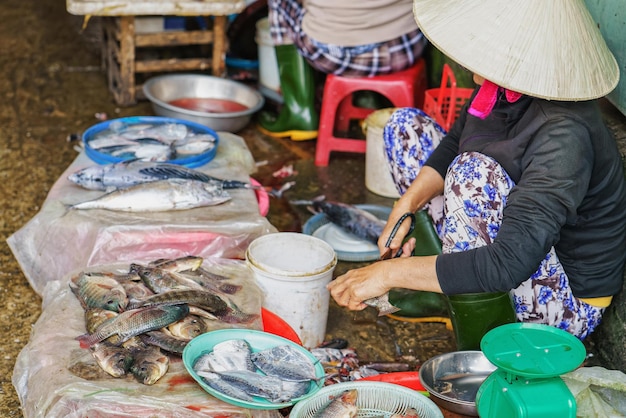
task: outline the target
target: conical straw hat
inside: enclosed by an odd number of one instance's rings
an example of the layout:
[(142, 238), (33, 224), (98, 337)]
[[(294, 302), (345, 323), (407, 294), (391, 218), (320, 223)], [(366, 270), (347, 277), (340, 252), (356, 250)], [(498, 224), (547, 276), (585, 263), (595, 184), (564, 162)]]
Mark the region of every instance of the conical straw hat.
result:
[(464, 67), (502, 87), (531, 96), (552, 100), (574, 101), (595, 99), (606, 95), (616, 87), (619, 79), (619, 67), (582, 0), (414, 0), (414, 13), (417, 24), (428, 39), (443, 53)]

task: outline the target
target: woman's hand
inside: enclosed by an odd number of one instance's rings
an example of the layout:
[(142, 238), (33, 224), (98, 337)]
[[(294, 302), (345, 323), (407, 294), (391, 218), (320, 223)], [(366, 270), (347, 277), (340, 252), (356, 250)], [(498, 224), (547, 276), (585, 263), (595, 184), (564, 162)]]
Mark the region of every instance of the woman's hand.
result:
[(350, 270), (343, 275), (338, 277), (326, 286), (331, 295), (338, 305), (345, 307), (351, 310), (361, 310), (368, 306), (363, 303), (364, 300), (381, 295), (389, 291), (390, 287), (385, 284), (385, 276), (388, 274), (387, 269), (388, 261), (379, 261), (362, 268)]
[(327, 287), (336, 303), (351, 310), (362, 310), (367, 306), (362, 302), (368, 299), (383, 295), (393, 288), (401, 288), (437, 292), (441, 293), (441, 288), (437, 278), (435, 265), (437, 256), (425, 256), (417, 257), (407, 255), (412, 252), (415, 243), (415, 239), (410, 239), (405, 245), (405, 251), (402, 257), (376, 262), (362, 268), (351, 270), (329, 283)]

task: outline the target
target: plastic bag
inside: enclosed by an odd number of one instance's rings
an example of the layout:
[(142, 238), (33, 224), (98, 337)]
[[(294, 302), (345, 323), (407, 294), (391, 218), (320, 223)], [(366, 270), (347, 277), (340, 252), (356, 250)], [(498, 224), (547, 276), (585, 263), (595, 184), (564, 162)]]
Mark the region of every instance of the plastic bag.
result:
[(609, 418), (626, 417), (626, 374), (617, 370), (608, 370), (604, 368), (595, 366), (596, 367), (582, 367), (574, 371), (561, 376), (568, 387), (576, 399), (577, 407), (577, 417), (598, 417)]
[[(257, 237), (277, 230), (259, 212), (255, 191), (246, 189), (229, 190), (233, 200), (216, 206), (178, 211), (150, 213), (130, 213), (101, 210), (66, 210), (67, 205), (96, 198), (104, 192), (85, 190), (66, 179), (69, 174), (95, 163), (82, 152), (52, 187), (40, 211), (23, 227), (8, 238), (7, 242), (31, 286), (40, 296), (46, 283), (59, 278), (76, 269), (110, 263), (139, 259), (174, 258), (190, 254), (205, 257), (217, 257), (243, 259), (248, 244)], [(219, 132), (220, 141), (216, 157), (198, 170), (219, 178), (247, 181), (256, 168), (251, 154), (242, 138), (232, 134)]]
[[(81, 349), (75, 337), (85, 332), (84, 311), (76, 297), (69, 288), (70, 279), (81, 271), (75, 271), (60, 280), (51, 281), (46, 284), (43, 294), (42, 313), (33, 328), (30, 340), (18, 355), (12, 379), (21, 403), (25, 417), (67, 418), (124, 417), (134, 418), (151, 417), (185, 418), (202, 417), (251, 417), (282, 418), (281, 414), (276, 411), (262, 411), (250, 410), (228, 404), (208, 394), (188, 374), (180, 357), (171, 354), (169, 368), (166, 374), (153, 385), (145, 385), (136, 381), (132, 376), (114, 378), (105, 373), (95, 362), (89, 350)], [(251, 272), (242, 260), (204, 260), (210, 271), (234, 278), (242, 285), (242, 293), (232, 300), (245, 312), (260, 312), (262, 297)], [(116, 264), (107, 266), (97, 266), (87, 271), (128, 272), (129, 264)], [(244, 327), (261, 330), (262, 322), (254, 322)]]

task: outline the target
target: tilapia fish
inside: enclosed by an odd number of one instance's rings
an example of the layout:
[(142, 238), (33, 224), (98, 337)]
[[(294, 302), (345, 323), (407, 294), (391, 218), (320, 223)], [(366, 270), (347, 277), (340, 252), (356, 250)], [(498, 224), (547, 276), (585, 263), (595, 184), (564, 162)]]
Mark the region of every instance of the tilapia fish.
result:
[(133, 301), (128, 305), (131, 309), (149, 306), (160, 306), (180, 304), (186, 304), (195, 306), (203, 309), (217, 318), (228, 323), (249, 323), (255, 320), (259, 316), (256, 314), (248, 314), (230, 306), (222, 299), (218, 296), (210, 292), (193, 289), (177, 289), (159, 293), (138, 301)]
[(71, 205), (69, 209), (77, 210), (100, 209), (129, 212), (153, 212), (190, 209), (200, 207), (219, 205), (231, 199), (230, 195), (219, 186), (215, 184), (192, 180), (169, 179), (136, 185), (125, 189), (119, 189), (105, 194), (99, 198)]
[(311, 201), (294, 201), (293, 204), (307, 204), (312, 212), (317, 213), (324, 213), (331, 222), (343, 230), (371, 243), (376, 244), (385, 226), (385, 221), (381, 220), (371, 213), (353, 205), (337, 202), (327, 201), (321, 198), (317, 198)]
[(132, 353), (123, 347), (119, 347), (107, 342), (94, 344), (91, 348), (91, 352), (98, 365), (106, 372), (113, 377), (122, 377), (128, 372), (133, 361)]
[(87, 348), (110, 337), (115, 335), (120, 338), (120, 342), (124, 342), (134, 336), (150, 331), (162, 328), (184, 317), (189, 313), (189, 309), (187, 305), (169, 305), (167, 306), (154, 306), (126, 311), (105, 322), (100, 326), (92, 334), (84, 334), (75, 338), (79, 341), (81, 348)]
[(123, 286), (115, 279), (103, 274), (82, 272), (70, 281), (70, 288), (80, 302), (84, 309), (95, 308), (100, 308), (118, 312), (126, 307), (128, 300), (126, 292)]
[(159, 347), (150, 345), (143, 345), (130, 349), (133, 360), (130, 370), (138, 381), (146, 385), (152, 385), (158, 381), (166, 373), (169, 368), (169, 358), (166, 354), (162, 353)]
[(358, 397), (358, 393), (356, 389), (353, 389), (345, 391), (336, 397), (315, 416), (319, 418), (352, 418), (357, 416), (358, 410), (356, 403)]
[(160, 162), (153, 162), (137, 160), (132, 160), (112, 164), (98, 165), (87, 167), (70, 174), (68, 178), (71, 182), (86, 189), (107, 191), (134, 186), (138, 184), (177, 178), (178, 179), (194, 180), (219, 186), (225, 189), (251, 189), (256, 188), (248, 183), (236, 180), (222, 179), (208, 175), (200, 171), (175, 164)]

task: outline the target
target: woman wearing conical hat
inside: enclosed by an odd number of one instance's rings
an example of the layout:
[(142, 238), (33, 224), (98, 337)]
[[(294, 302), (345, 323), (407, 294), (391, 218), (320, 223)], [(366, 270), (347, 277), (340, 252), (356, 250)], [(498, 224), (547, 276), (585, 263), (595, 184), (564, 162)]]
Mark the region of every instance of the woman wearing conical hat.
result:
[(414, 0), (414, 15), (420, 29), (433, 45), (471, 72), (478, 87), (447, 134), (419, 109), (400, 109), (393, 115), (384, 129), (385, 145), (392, 175), (401, 195), (378, 242), (382, 253), (394, 223), (405, 213), (428, 208), (443, 244), (443, 255), (424, 257), (408, 257), (416, 242), (401, 243), (409, 224), (404, 225), (389, 246), (395, 253), (403, 245), (404, 255), (347, 272), (328, 285), (332, 296), (341, 305), (357, 311), (366, 307), (363, 301), (396, 287), (453, 294), (505, 291), (512, 294), (518, 321), (555, 325), (584, 340), (598, 325), (613, 296), (621, 290), (626, 256), (626, 194), (623, 165), (614, 139), (604, 123), (596, 100), (613, 91), (619, 80), (618, 65), (581, 0), (504, 2), (496, 0)]

